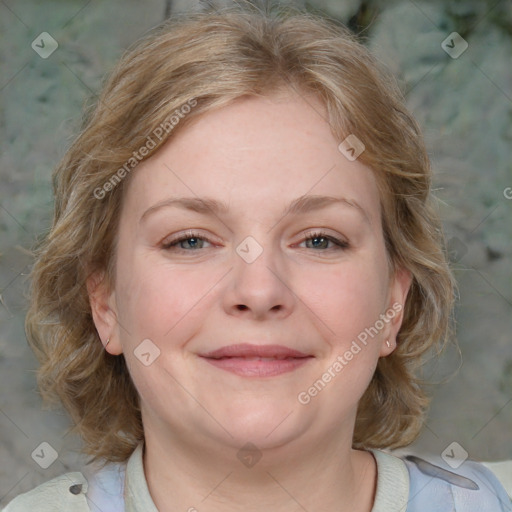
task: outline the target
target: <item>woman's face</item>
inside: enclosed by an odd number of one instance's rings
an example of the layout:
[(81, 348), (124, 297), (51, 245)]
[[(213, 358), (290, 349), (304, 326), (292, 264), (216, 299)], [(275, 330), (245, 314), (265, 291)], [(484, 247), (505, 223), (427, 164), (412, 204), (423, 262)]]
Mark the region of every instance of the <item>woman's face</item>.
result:
[(243, 98), (224, 108), (203, 115), (135, 169), (125, 197), (119, 227), (114, 291), (106, 292), (103, 307), (98, 307), (93, 297), (94, 318), (102, 339), (112, 338), (107, 348), (113, 354), (123, 353), (141, 398), (145, 435), (166, 435), (211, 447), (213, 440), (238, 449), (249, 441), (261, 449), (334, 436), (351, 438), (358, 401), (368, 386), (379, 357), (388, 355), (394, 348), (410, 277), (404, 271), (390, 276), (382, 229), (378, 189), (372, 171), (357, 160), (351, 162), (341, 153), (325, 119), (325, 110), (316, 99), (288, 95), (263, 99)]

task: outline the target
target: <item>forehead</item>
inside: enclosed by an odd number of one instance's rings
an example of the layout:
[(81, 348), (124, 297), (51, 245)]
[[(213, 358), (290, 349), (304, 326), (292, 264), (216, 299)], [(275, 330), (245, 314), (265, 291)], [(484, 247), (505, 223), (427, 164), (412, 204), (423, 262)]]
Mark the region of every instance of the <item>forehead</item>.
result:
[(248, 209), (251, 204), (260, 208), (264, 205), (271, 212), (273, 203), (282, 205), (304, 195), (340, 195), (364, 204), (371, 217), (379, 215), (379, 197), (375, 179), (371, 170), (357, 160), (351, 162), (338, 150), (338, 142), (330, 130), (324, 105), (315, 96), (280, 95), (271, 97), (247, 97), (241, 98), (222, 108), (205, 113), (175, 134), (157, 153), (137, 167), (132, 177), (126, 200), (132, 202), (135, 209), (148, 207), (171, 196), (203, 196), (214, 197), (234, 207)]

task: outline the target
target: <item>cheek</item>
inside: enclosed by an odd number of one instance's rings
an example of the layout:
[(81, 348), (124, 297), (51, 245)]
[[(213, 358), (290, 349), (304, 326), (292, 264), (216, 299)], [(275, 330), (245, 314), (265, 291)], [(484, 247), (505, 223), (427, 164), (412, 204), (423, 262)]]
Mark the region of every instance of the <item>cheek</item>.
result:
[[(116, 286), (118, 317), (122, 328), (120, 332), (124, 355), (130, 373), (137, 389), (142, 398), (150, 404), (169, 399), (154, 391), (161, 389), (162, 383), (173, 384), (164, 368), (173, 368), (172, 362), (176, 354), (187, 341), (193, 337), (202, 324), (205, 310), (212, 304), (208, 304), (208, 293), (215, 281), (212, 272), (202, 271), (199, 267), (192, 270), (176, 269), (160, 258), (146, 254), (140, 257), (135, 256), (126, 258), (119, 264), (117, 275), (119, 280)], [(143, 341), (149, 339), (158, 349), (149, 344), (150, 357), (158, 356), (147, 366), (136, 355), (142, 353), (139, 347)], [(175, 400), (180, 400), (181, 394), (178, 388)]]
[(333, 342), (344, 344), (355, 337), (366, 328), (372, 326), (383, 312), (387, 294), (387, 276), (386, 267), (374, 258), (362, 258), (349, 260), (345, 265), (333, 266), (328, 265), (306, 272), (298, 273), (294, 280), (297, 293), (305, 303), (323, 322), (326, 334)]
[(212, 273), (197, 267), (186, 269), (174, 267), (160, 257), (145, 254), (125, 260), (118, 266), (118, 311), (120, 322), (124, 322), (134, 342), (146, 338), (154, 339), (158, 344), (170, 339), (181, 339), (187, 334), (182, 332), (187, 326), (196, 325), (194, 319), (202, 311), (202, 303), (207, 301), (209, 291), (217, 279)]

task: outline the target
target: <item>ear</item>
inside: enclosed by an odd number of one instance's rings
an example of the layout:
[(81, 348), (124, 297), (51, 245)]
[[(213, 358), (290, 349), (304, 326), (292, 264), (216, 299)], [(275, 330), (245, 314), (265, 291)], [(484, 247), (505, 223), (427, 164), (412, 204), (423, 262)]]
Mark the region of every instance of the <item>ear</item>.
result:
[(386, 324), (383, 334), (380, 357), (385, 357), (392, 353), (395, 349), (397, 344), (397, 336), (403, 321), (406, 300), (412, 281), (412, 276), (411, 272), (404, 268), (399, 268), (391, 278), (389, 293), (387, 304), (387, 308), (383, 316)]
[[(115, 303), (115, 295), (108, 285), (104, 271), (92, 273), (87, 279), (86, 283), (93, 320), (97, 331), (102, 343), (105, 347), (106, 351), (113, 355), (118, 355), (122, 353), (122, 347), (120, 341), (117, 317), (117, 311)], [(108, 340), (110, 340), (107, 346), (105, 346)]]

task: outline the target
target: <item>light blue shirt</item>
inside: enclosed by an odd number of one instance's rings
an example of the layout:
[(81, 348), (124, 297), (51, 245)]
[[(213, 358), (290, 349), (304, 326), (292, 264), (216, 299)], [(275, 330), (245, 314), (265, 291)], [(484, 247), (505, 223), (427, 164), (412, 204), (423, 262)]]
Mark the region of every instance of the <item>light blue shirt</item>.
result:
[[(467, 460), (455, 470), (446, 465), (441, 458), (426, 460), (413, 456), (398, 457), (380, 450), (371, 450), (377, 464), (377, 484), (375, 500), (371, 512), (512, 512), (511, 499), (493, 472), (482, 464)], [(158, 512), (149, 492), (143, 468), (143, 444), (139, 444), (126, 464), (109, 464), (100, 469), (89, 465), (83, 473), (68, 473), (43, 484), (31, 491), (16, 497), (2, 512), (91, 512)], [(512, 462), (505, 470), (512, 472)]]

